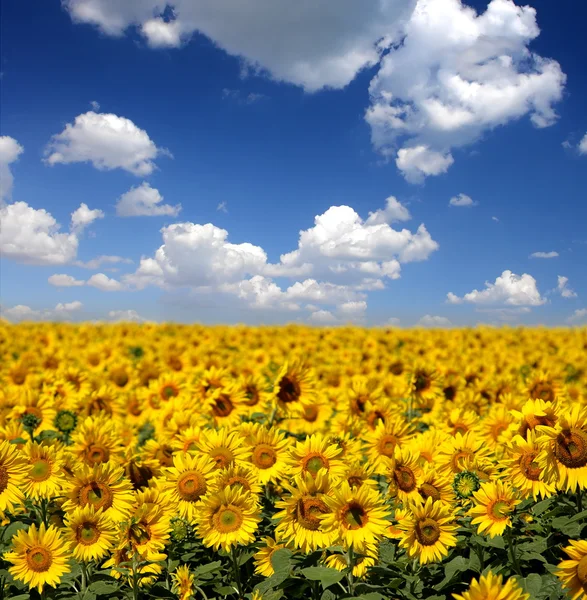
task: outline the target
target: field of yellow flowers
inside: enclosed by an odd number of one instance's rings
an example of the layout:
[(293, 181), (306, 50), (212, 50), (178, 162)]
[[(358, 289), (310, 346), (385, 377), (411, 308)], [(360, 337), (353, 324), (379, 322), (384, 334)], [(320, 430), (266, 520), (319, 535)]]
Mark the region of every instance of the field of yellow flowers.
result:
[(420, 330), (237, 326), (0, 324), (0, 599), (241, 598), (253, 599), (500, 600), (587, 598), (587, 510), (582, 509), (587, 480), (587, 329), (504, 329)]

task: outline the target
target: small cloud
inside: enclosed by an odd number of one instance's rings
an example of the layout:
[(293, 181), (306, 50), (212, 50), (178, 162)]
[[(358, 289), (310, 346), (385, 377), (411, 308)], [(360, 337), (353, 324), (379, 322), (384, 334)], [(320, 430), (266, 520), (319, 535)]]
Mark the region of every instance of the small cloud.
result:
[(138, 314), (136, 310), (128, 309), (130, 310), (113, 310), (108, 313), (108, 320), (115, 322), (143, 322), (146, 320)]
[(546, 259), (555, 258), (559, 256), (559, 253), (555, 251), (552, 251), (548, 252), (535, 252), (530, 255), (529, 258), (539, 258)]
[(98, 112), (100, 109), (100, 104), (96, 101), (94, 100), (90, 102), (90, 105), (92, 109), (94, 112)]
[(102, 255), (89, 261), (85, 262), (77, 260), (73, 264), (79, 267), (94, 270), (98, 269), (103, 264), (115, 264), (120, 263), (131, 264), (134, 262), (130, 259), (124, 258), (118, 256), (106, 255)]
[(461, 193), (456, 196), (452, 197), (449, 202), (449, 206), (462, 207), (471, 207), (479, 204), (471, 199), (473, 198), (465, 194)]
[(217, 209), (216, 210), (224, 213), (228, 213), (227, 204), (227, 202), (226, 201), (222, 201), (217, 205)]
[(493, 221), (498, 222), (499, 222), (499, 219), (495, 216), (493, 216), (491, 217)]
[(326, 325), (327, 324), (333, 324), (338, 323), (338, 319), (329, 311), (325, 310), (319, 310), (312, 313), (308, 319), (310, 323)]
[(105, 216), (103, 211), (98, 209), (91, 209), (84, 203), (82, 203), (79, 208), (74, 211), (71, 215), (71, 231), (74, 233), (80, 233), (87, 227), (92, 224), (95, 220), (103, 218)]
[(452, 327), (452, 323), (447, 317), (429, 315), (425, 315), (415, 324), (418, 326), (430, 328), (439, 327), (444, 328)]
[(82, 286), (86, 283), (82, 280), (78, 280), (73, 277), (69, 275), (63, 274), (55, 274), (48, 277), (48, 282), (52, 285), (58, 287), (67, 287)]
[(584, 137), (583, 137), (578, 146), (578, 150), (580, 154), (587, 154), (587, 133), (585, 133)]
[(178, 215), (182, 208), (180, 203), (174, 206), (163, 203), (163, 197), (157, 189), (151, 187), (148, 182), (144, 182), (139, 186), (133, 187), (128, 191), (120, 196), (116, 205), (116, 212), (118, 216), (123, 217), (152, 216), (169, 216), (174, 217)]
[(575, 310), (573, 314), (567, 319), (567, 323), (572, 324), (576, 324), (587, 323), (587, 308), (582, 308), (584, 309), (579, 309)]
[(264, 94), (251, 92), (252, 93), (245, 94), (240, 90), (227, 88), (223, 88), (222, 93), (222, 98), (233, 101), (241, 105), (249, 105), (259, 101), (267, 97)]
[(558, 284), (556, 289), (560, 294), (564, 298), (568, 299), (577, 297), (577, 293), (572, 289), (568, 285), (568, 277), (558, 275)]
[(86, 285), (94, 287), (102, 291), (108, 292), (113, 291), (119, 291), (123, 289), (123, 285), (116, 280), (109, 277), (102, 273), (98, 273), (89, 278)]

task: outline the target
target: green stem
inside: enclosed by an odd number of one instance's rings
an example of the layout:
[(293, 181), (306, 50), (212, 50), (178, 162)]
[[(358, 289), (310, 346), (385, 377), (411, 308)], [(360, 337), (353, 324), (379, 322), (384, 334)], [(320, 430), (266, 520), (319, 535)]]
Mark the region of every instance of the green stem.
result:
[(138, 572), (137, 571), (137, 560), (136, 553), (133, 554), (132, 569), (132, 582), (133, 600), (139, 600)]
[(355, 585), (354, 580), (353, 569), (355, 565), (355, 559), (352, 544), (349, 547), (347, 555), (347, 565), (349, 570), (348, 577), (348, 590), (350, 595), (354, 597), (354, 593)]
[(86, 591), (87, 587), (87, 567), (85, 562), (81, 561), (80, 563), (81, 573), (81, 587), (80, 592), (82, 595), (82, 597), (85, 596)]
[(506, 537), (508, 542), (508, 546), (510, 551), (512, 563), (515, 570), (517, 574), (521, 577), (522, 575), (520, 567), (515, 551), (515, 544), (513, 538), (513, 534), (510, 528)]
[(277, 400), (273, 400), (273, 406), (271, 414), (269, 420), (268, 424), (268, 428), (271, 428), (275, 419), (277, 411), (278, 406), (277, 405)]
[(231, 550), (231, 554), (233, 565), (234, 575), (238, 593), (239, 599), (244, 598), (244, 595), (240, 575), (240, 570), (238, 564), (238, 550), (236, 545)]
[(576, 494), (578, 513), (579, 513), (583, 511), (582, 502), (582, 497), (581, 490), (579, 489)]
[(480, 564), (480, 571), (481, 573), (484, 569), (484, 552), (482, 547), (478, 542), (476, 545), (476, 549)]

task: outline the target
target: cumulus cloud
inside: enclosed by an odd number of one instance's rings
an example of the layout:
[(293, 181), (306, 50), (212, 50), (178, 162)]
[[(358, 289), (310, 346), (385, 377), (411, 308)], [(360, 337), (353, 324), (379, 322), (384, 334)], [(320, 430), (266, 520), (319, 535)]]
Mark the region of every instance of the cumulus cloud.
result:
[(21, 321), (54, 321), (69, 320), (74, 314), (82, 309), (82, 303), (77, 301), (66, 303), (58, 303), (54, 309), (35, 310), (25, 305), (19, 305), (9, 308), (0, 307), (0, 316), (14, 322)]
[(471, 197), (465, 194), (461, 193), (456, 196), (452, 197), (449, 202), (449, 206), (460, 207), (471, 207), (477, 205), (477, 202), (473, 201)]
[(378, 225), (388, 223), (406, 221), (410, 220), (412, 217), (407, 208), (393, 196), (391, 196), (386, 199), (386, 205), (384, 209), (380, 209), (374, 212), (370, 212), (366, 222), (367, 225)]
[(339, 319), (328, 310), (318, 310), (311, 313), (307, 321), (313, 324), (326, 325), (330, 325), (338, 323)]
[(587, 154), (587, 133), (586, 133), (580, 142), (578, 146), (579, 153), (582, 154)]
[(58, 287), (69, 287), (82, 286), (86, 283), (82, 280), (78, 280), (72, 276), (65, 274), (55, 274), (48, 277), (48, 282), (52, 285)]
[(84, 203), (82, 203), (79, 208), (74, 211), (71, 216), (71, 232), (80, 233), (93, 222), (98, 219), (104, 218), (104, 211), (97, 209), (91, 209)]
[(136, 310), (130, 309), (126, 310), (117, 310), (109, 311), (108, 315), (108, 319), (114, 322), (143, 322), (146, 320), (138, 314)]
[(570, 324), (583, 324), (583, 323), (587, 324), (587, 308), (582, 308), (584, 309), (579, 309), (575, 310), (571, 316), (566, 320)]
[(137, 176), (147, 176), (156, 168), (154, 160), (159, 154), (167, 152), (158, 148), (146, 132), (133, 123), (130, 119), (112, 114), (90, 111), (76, 117), (73, 124), (68, 123), (62, 132), (53, 136), (46, 149), (46, 161), (48, 165), (90, 162), (96, 169), (103, 170), (123, 169)]
[(467, 302), (475, 304), (500, 304), (518, 306), (538, 306), (543, 304), (547, 301), (541, 296), (537, 286), (536, 280), (530, 275), (525, 273), (520, 276), (513, 273), (509, 270), (504, 270), (502, 275), (496, 278), (495, 283), (486, 282), (484, 290), (480, 291), (476, 289), (460, 297), (451, 292), (447, 293), (447, 299), (449, 303), (456, 304)]
[(537, 258), (546, 259), (555, 258), (559, 256), (559, 253), (555, 251), (543, 252), (539, 251), (541, 252), (535, 252), (531, 254), (530, 254), (529, 258)]
[(557, 279), (557, 290), (563, 298), (576, 298), (577, 294), (568, 284), (568, 277), (562, 276), (559, 275)]
[(2, 206), (3, 202), (11, 198), (13, 183), (13, 176), (9, 165), (17, 160), (24, 149), (15, 139), (9, 136), (0, 136), (0, 206)]
[(110, 292), (113, 291), (120, 291), (125, 288), (120, 282), (116, 280), (109, 277), (102, 273), (98, 273), (91, 276), (87, 281), (87, 285), (94, 287), (102, 291)]
[(165, 5), (156, 0), (126, 0), (122, 2), (107, 0), (64, 0), (63, 4), (75, 22), (89, 23), (109, 35), (120, 36), (131, 26), (136, 26), (151, 47), (178, 47), (197, 32), (206, 36), (227, 53), (241, 59), (244, 71), (263, 72), (275, 79), (299, 85), (309, 92), (326, 87), (342, 88), (352, 81), (358, 72), (377, 63), (384, 48), (398, 38), (402, 22), (412, 11), (416, 0), (389, 0), (365, 3), (354, 0), (340, 0), (336, 2), (292, 2), (288, 0), (246, 0), (236, 3), (232, 0), (174, 0), (172, 18), (162, 18)]
[(377, 74), (370, 84), (371, 103), (365, 117), (371, 128), (373, 145), (386, 157), (397, 156), (396, 163), (408, 181), (418, 181), (427, 176), (444, 173), (453, 162), (451, 150), (474, 142), (485, 133), (522, 117), (529, 116), (535, 127), (543, 128), (553, 124), (558, 119), (553, 106), (561, 99), (566, 77), (557, 62), (531, 52), (527, 47), (540, 33), (536, 20), (536, 10), (528, 6), (517, 6), (512, 0), (492, 0), (484, 13), (478, 14), (459, 0), (420, 0), (404, 30), (404, 42), (385, 55)]
[(177, 216), (181, 209), (181, 203), (174, 206), (167, 204), (163, 204), (163, 197), (157, 189), (151, 187), (148, 182), (143, 182), (141, 185), (133, 187), (128, 191), (120, 196), (116, 205), (116, 214), (121, 217), (146, 216)]
[(433, 328), (437, 327), (442, 328), (447, 328), (452, 326), (451, 322), (447, 317), (429, 315), (427, 314), (420, 318), (416, 325), (417, 326), (429, 328)]

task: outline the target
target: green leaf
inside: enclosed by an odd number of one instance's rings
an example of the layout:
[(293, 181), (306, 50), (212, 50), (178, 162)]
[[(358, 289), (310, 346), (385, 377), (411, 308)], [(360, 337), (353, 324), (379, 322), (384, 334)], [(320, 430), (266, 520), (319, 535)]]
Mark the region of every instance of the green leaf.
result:
[(532, 507), (532, 513), (537, 516), (538, 516), (545, 512), (550, 506), (554, 500), (555, 496), (548, 498), (537, 503)]
[(328, 567), (309, 567), (301, 570), (302, 574), (308, 579), (314, 581), (319, 581), (324, 589), (340, 581), (344, 576), (344, 572)]
[(157, 583), (149, 589), (149, 596), (153, 598), (171, 598), (175, 599), (178, 597), (160, 583)]
[(101, 595), (110, 594), (114, 593), (120, 589), (118, 583), (102, 581), (97, 581), (90, 584), (87, 589), (91, 592), (97, 595)]
[(196, 578), (213, 572), (218, 570), (222, 565), (221, 561), (215, 561), (201, 566), (199, 566), (193, 570), (193, 573)]
[(321, 598), (321, 600), (336, 600), (336, 595), (332, 592), (329, 590), (325, 590), (322, 595)]
[(541, 576), (535, 573), (532, 573), (525, 578), (521, 582), (522, 587), (526, 593), (530, 594), (531, 598), (536, 598), (538, 594), (542, 588), (542, 580)]
[(465, 572), (468, 568), (468, 562), (463, 556), (458, 556), (446, 564), (444, 568), (445, 578), (435, 589), (440, 590), (446, 586), (452, 579), (454, 575), (458, 572)]
[(289, 549), (282, 548), (272, 553), (271, 558), (271, 562), (273, 567), (276, 574), (285, 572), (289, 573), (291, 569), (291, 561), (292, 553)]

